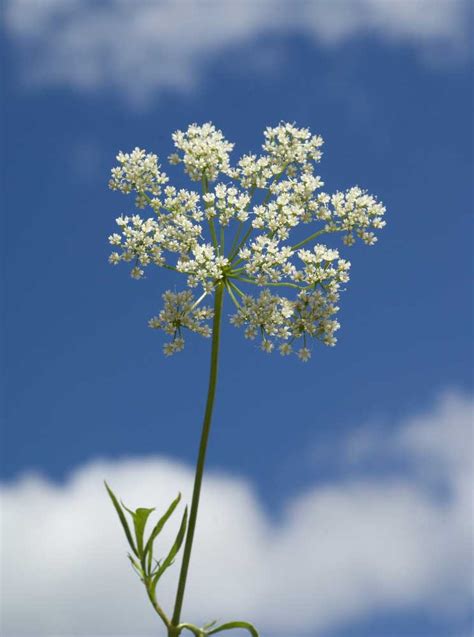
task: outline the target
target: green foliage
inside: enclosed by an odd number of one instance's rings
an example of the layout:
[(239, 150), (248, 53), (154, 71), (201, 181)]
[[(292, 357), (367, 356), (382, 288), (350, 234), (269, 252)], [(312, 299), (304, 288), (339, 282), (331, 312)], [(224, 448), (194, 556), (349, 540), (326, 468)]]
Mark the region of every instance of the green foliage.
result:
[[(154, 593), (158, 581), (163, 574), (173, 563), (175, 558), (181, 547), (186, 532), (188, 515), (186, 506), (175, 542), (163, 561), (154, 560), (153, 556), (154, 542), (181, 500), (181, 493), (176, 497), (163, 515), (156, 524), (147, 539), (145, 539), (145, 531), (148, 520), (156, 508), (138, 508), (134, 511), (127, 508), (124, 504), (119, 502), (112, 490), (105, 481), (105, 486), (120, 520), (133, 555), (127, 554), (134, 569), (143, 581), (150, 589)], [(125, 511), (130, 515), (133, 522), (134, 538), (124, 512)], [(153, 559), (155, 563), (153, 568)]]
[[(196, 637), (208, 637), (214, 634), (238, 628), (247, 630), (252, 637), (259, 637), (258, 633), (252, 624), (242, 621), (229, 622), (216, 627), (216, 620), (206, 624), (201, 628), (189, 623), (173, 624), (156, 601), (156, 587), (161, 577), (173, 563), (183, 543), (188, 525), (188, 508), (185, 507), (179, 528), (174, 542), (165, 558), (161, 560), (157, 560), (153, 557), (154, 543), (181, 500), (181, 494), (178, 494), (155, 525), (147, 538), (145, 538), (146, 525), (155, 508), (137, 508), (134, 512), (119, 501), (107, 483), (105, 482), (106, 489), (116, 511), (132, 552), (128, 554), (128, 558), (133, 568), (145, 585), (150, 599), (155, 609), (169, 630), (173, 629), (177, 636), (184, 630), (188, 630)], [(129, 514), (133, 523), (133, 534), (126, 517), (125, 512)]]
[(104, 481), (105, 486), (114, 506), (115, 509), (118, 515), (126, 536), (130, 546), (134, 554), (138, 557), (138, 553), (134, 543), (130, 529), (124, 513), (116, 497), (106, 482)]
[(206, 632), (206, 635), (212, 635), (221, 632), (237, 628), (241, 628), (245, 629), (254, 637), (259, 637), (258, 633), (254, 626), (251, 623), (243, 621), (235, 621), (233, 622), (229, 622), (211, 630), (208, 632)]
[(134, 524), (138, 555), (141, 559), (143, 555), (143, 537), (147, 520), (150, 515), (155, 509), (138, 508), (132, 515)]
[(152, 573), (151, 584), (151, 589), (153, 593), (159, 580), (163, 574), (173, 563), (176, 556), (179, 551), (185, 536), (187, 525), (188, 510), (186, 506), (179, 530), (174, 543), (164, 561), (160, 564), (158, 564), (157, 569)]
[(151, 555), (152, 553), (153, 542), (159, 534), (163, 528), (165, 524), (172, 514), (177, 506), (181, 499), (181, 494), (179, 493), (175, 500), (171, 504), (166, 512), (160, 519), (155, 526), (148, 540), (144, 550), (144, 556), (146, 557), (147, 554)]
[(260, 637), (254, 626), (251, 623), (243, 621), (237, 621), (229, 622), (215, 628), (214, 627), (217, 622), (213, 621), (200, 628), (192, 624), (186, 623), (179, 624), (179, 628), (183, 630), (185, 629), (193, 633), (197, 637), (209, 637), (214, 634), (238, 628), (241, 628), (248, 631), (253, 637)]

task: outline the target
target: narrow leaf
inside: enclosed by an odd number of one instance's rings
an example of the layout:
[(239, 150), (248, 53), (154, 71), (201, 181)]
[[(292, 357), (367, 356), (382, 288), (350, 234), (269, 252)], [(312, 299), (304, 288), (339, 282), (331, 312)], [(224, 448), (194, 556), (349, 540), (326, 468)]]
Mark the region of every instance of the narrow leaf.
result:
[(106, 482), (104, 481), (105, 486), (114, 506), (115, 509), (118, 515), (126, 536), (129, 544), (134, 554), (138, 556), (137, 550), (135, 546), (131, 532), (127, 521), (123, 511), (116, 497)]
[(128, 555), (127, 555), (134, 569), (139, 576), (142, 581), (143, 581), (143, 572), (140, 566), (133, 558), (129, 553)]
[(193, 633), (196, 637), (205, 637), (205, 633), (195, 625), (187, 623), (181, 623), (180, 625), (179, 623), (179, 628), (184, 629), (186, 629)]
[(237, 628), (241, 628), (245, 629), (254, 637), (259, 637), (258, 633), (254, 626), (248, 622), (240, 621), (233, 621), (235, 622), (230, 622), (222, 625), (208, 632), (207, 635), (211, 635), (220, 632)]
[(163, 528), (165, 524), (174, 511), (176, 507), (180, 501), (181, 497), (181, 492), (175, 499), (171, 504), (168, 509), (165, 513), (160, 519), (155, 526), (146, 544), (143, 554), (145, 556), (147, 555), (148, 551), (152, 552), (153, 543), (156, 538)]
[(133, 519), (137, 544), (138, 555), (141, 559), (143, 555), (143, 537), (146, 524), (149, 516), (156, 509), (137, 508), (133, 514)]
[(152, 553), (151, 550), (148, 554), (148, 559), (144, 554), (144, 563), (146, 560), (147, 566), (147, 574), (149, 575), (152, 571)]
[(123, 509), (127, 511), (133, 519), (135, 512), (131, 510), (127, 507), (125, 505), (122, 500), (120, 503)]
[(184, 539), (185, 534), (187, 525), (188, 510), (186, 506), (183, 516), (181, 524), (175, 541), (172, 547), (167, 556), (162, 563), (153, 578), (152, 583), (152, 589), (154, 593), (156, 586), (158, 581), (163, 574), (172, 563), (180, 548)]

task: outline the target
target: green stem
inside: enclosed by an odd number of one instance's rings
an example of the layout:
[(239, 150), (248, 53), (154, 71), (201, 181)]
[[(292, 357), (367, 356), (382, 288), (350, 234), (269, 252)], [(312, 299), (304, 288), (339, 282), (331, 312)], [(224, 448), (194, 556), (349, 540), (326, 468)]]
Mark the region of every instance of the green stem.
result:
[(223, 226), (221, 224), (220, 231), (220, 242), (219, 246), (220, 254), (223, 255), (224, 255), (225, 251), (225, 230)]
[[(244, 221), (240, 221), (238, 228), (233, 240), (229, 253), (229, 261), (232, 261), (239, 248), (235, 249), (238, 244), (240, 236), (244, 226)], [(249, 200), (246, 207), (245, 206), (245, 211), (248, 211), (252, 202), (253, 198), (256, 188), (256, 186), (252, 186), (249, 192)]]
[[(263, 285), (266, 286), (290, 287), (298, 289), (304, 289), (304, 287), (290, 282), (268, 282)], [(255, 280), (243, 277), (234, 277), (236, 280), (251, 284), (260, 285)]]
[(294, 251), (301, 247), (315, 238), (316, 238), (325, 232), (326, 232), (325, 228), (314, 233), (305, 239), (301, 241), (295, 245), (290, 248)]
[(237, 308), (240, 308), (240, 304), (234, 294), (229, 284), (229, 281), (226, 281), (226, 288), (232, 300)]
[(233, 253), (236, 246), (237, 246), (241, 233), (244, 226), (244, 222), (240, 221), (236, 232), (233, 239), (229, 252), (229, 260), (233, 260), (230, 258)]
[[(281, 172), (274, 176), (272, 182), (269, 186), (265, 197), (263, 200), (261, 205), (266, 205), (268, 202), (272, 194), (271, 187), (279, 181), (283, 175), (287, 167), (286, 163), (281, 171)], [(249, 237), (253, 230), (252, 224), (247, 231), (243, 238), (237, 246), (232, 252), (229, 256), (229, 261), (233, 261), (233, 260), (237, 255), (240, 249), (245, 243)], [(239, 259), (234, 265), (240, 263), (243, 259)]]
[[(233, 260), (238, 254), (241, 248), (245, 243), (249, 237), (253, 230), (253, 228), (251, 224), (244, 236), (241, 240), (237, 246), (229, 256), (228, 258), (231, 263)], [(238, 259), (240, 260), (236, 262), (239, 263), (243, 260), (242, 259)]]
[(202, 431), (198, 456), (197, 460), (190, 514), (180, 573), (171, 628), (169, 632), (170, 637), (176, 635), (179, 625), (193, 541), (199, 504), (201, 487), (212, 415), (216, 390), (221, 320), (223, 301), (224, 284), (221, 282), (216, 285), (214, 308), (210, 370), (208, 392)]
[[(212, 217), (208, 219), (208, 220), (212, 241), (216, 252), (219, 252), (219, 247), (214, 221)], [(203, 176), (201, 180), (202, 190), (203, 195), (208, 193), (208, 182), (207, 177)], [(209, 207), (207, 203), (204, 204), (206, 209)]]
[(166, 614), (157, 602), (155, 596), (150, 589), (149, 581), (145, 581), (145, 586), (147, 593), (149, 599), (153, 607), (168, 629), (171, 627), (171, 623), (169, 619)]
[(243, 298), (245, 297), (245, 295), (235, 283), (230, 279), (228, 279), (228, 282), (231, 287)]
[[(162, 264), (161, 268), (162, 267), (163, 267), (169, 270), (176, 271), (174, 272), (179, 272), (176, 267), (166, 264)], [(184, 274), (186, 274), (185, 271)]]

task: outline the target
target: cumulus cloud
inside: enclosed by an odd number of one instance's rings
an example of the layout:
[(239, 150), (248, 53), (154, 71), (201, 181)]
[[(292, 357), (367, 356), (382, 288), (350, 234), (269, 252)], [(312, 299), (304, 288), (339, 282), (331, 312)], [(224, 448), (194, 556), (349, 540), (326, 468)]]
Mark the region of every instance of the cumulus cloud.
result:
[[(5, 26), (17, 47), (23, 79), (31, 85), (66, 85), (86, 92), (112, 86), (130, 99), (140, 100), (168, 89), (191, 90), (203, 79), (207, 65), (231, 47), (245, 50), (254, 45), (264, 35), (299, 33), (326, 47), (337, 46), (356, 36), (374, 36), (385, 42), (410, 44), (425, 57), (427, 52), (440, 51), (442, 58), (467, 47), (468, 3), (462, 0), (316, 0), (309, 2), (294, 0), (209, 0), (204, 3), (199, 0), (108, 0), (104, 3), (85, 0), (6, 0)], [(258, 45), (252, 57), (252, 64), (268, 71), (268, 54)], [(259, 53), (265, 60), (259, 65)]]
[[(254, 621), (266, 635), (324, 635), (330, 629), (377, 612), (422, 609), (438, 613), (462, 612), (469, 608), (472, 536), (472, 400), (454, 393), (441, 398), (431, 411), (401, 423), (386, 440), (366, 432), (352, 460), (357, 466), (357, 473), (330, 483), (312, 485), (287, 503), (278, 522), (269, 519), (251, 484), (245, 478), (210, 472), (206, 477), (184, 617), (193, 622), (242, 618)], [(157, 456), (110, 461), (98, 460), (74, 472), (64, 485), (56, 485), (37, 475), (26, 475), (1, 488), (2, 518), (3, 636), (26, 635), (153, 635), (159, 625), (147, 603), (140, 584), (125, 559), (126, 544), (112, 508), (106, 500), (101, 480), (105, 477), (129, 506), (166, 506), (180, 488), (189, 502), (192, 478), (192, 469), (176, 461)], [(363, 469), (368, 458), (380, 454), (387, 457), (402, 457), (410, 471), (404, 469), (383, 478)], [(170, 607), (176, 582), (176, 567), (163, 584), (160, 595), (164, 605)], [(164, 550), (172, 540), (171, 527), (159, 545)]]

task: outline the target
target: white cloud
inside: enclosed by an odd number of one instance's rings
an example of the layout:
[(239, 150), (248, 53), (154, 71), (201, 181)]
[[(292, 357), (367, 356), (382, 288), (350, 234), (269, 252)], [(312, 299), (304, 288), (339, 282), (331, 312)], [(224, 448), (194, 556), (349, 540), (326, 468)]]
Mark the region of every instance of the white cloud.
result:
[[(373, 35), (384, 41), (410, 44), (423, 55), (437, 52), (442, 59), (467, 47), (468, 4), (463, 0), (315, 0), (309, 2), (294, 0), (192, 0), (110, 0), (106, 2), (91, 2), (87, 0), (8, 0), (6, 7), (6, 26), (20, 52), (22, 78), (31, 85), (61, 84), (85, 91), (113, 87), (130, 99), (140, 100), (167, 89), (190, 90), (203, 79), (208, 62), (218, 59), (220, 54), (230, 47), (241, 47), (241, 56), (265, 34), (301, 33), (323, 46), (336, 46), (355, 36)], [(257, 67), (268, 70), (268, 56), (264, 48), (258, 46), (251, 58)], [(258, 62), (259, 53), (264, 57), (264, 65)]]
[[(373, 454), (388, 454), (387, 442), (377, 437), (366, 439), (357, 477), (309, 488), (286, 504), (280, 523), (269, 520), (251, 485), (245, 479), (211, 472), (206, 478), (184, 617), (190, 621), (242, 618), (255, 621), (264, 634), (325, 634), (330, 628), (386, 610), (394, 612), (420, 608), (455, 614), (469, 607), (472, 554), (472, 400), (455, 393), (442, 398), (430, 412), (400, 424), (390, 438), (390, 454), (404, 457), (419, 473), (399, 473), (385, 478), (363, 471), (364, 461)], [(116, 518), (101, 483), (105, 477), (129, 506), (166, 506), (179, 488), (189, 500), (192, 469), (174, 460), (156, 457), (95, 462), (73, 473), (65, 485), (57, 486), (36, 475), (25, 476), (2, 488), (2, 518), (3, 636), (24, 635), (152, 635), (159, 624), (147, 604), (140, 583), (125, 560), (126, 545)], [(161, 591), (165, 606), (170, 606), (177, 571), (176, 566)], [(448, 487), (442, 498), (431, 489), (434, 479)], [(161, 546), (166, 547), (171, 539), (170, 529)]]

